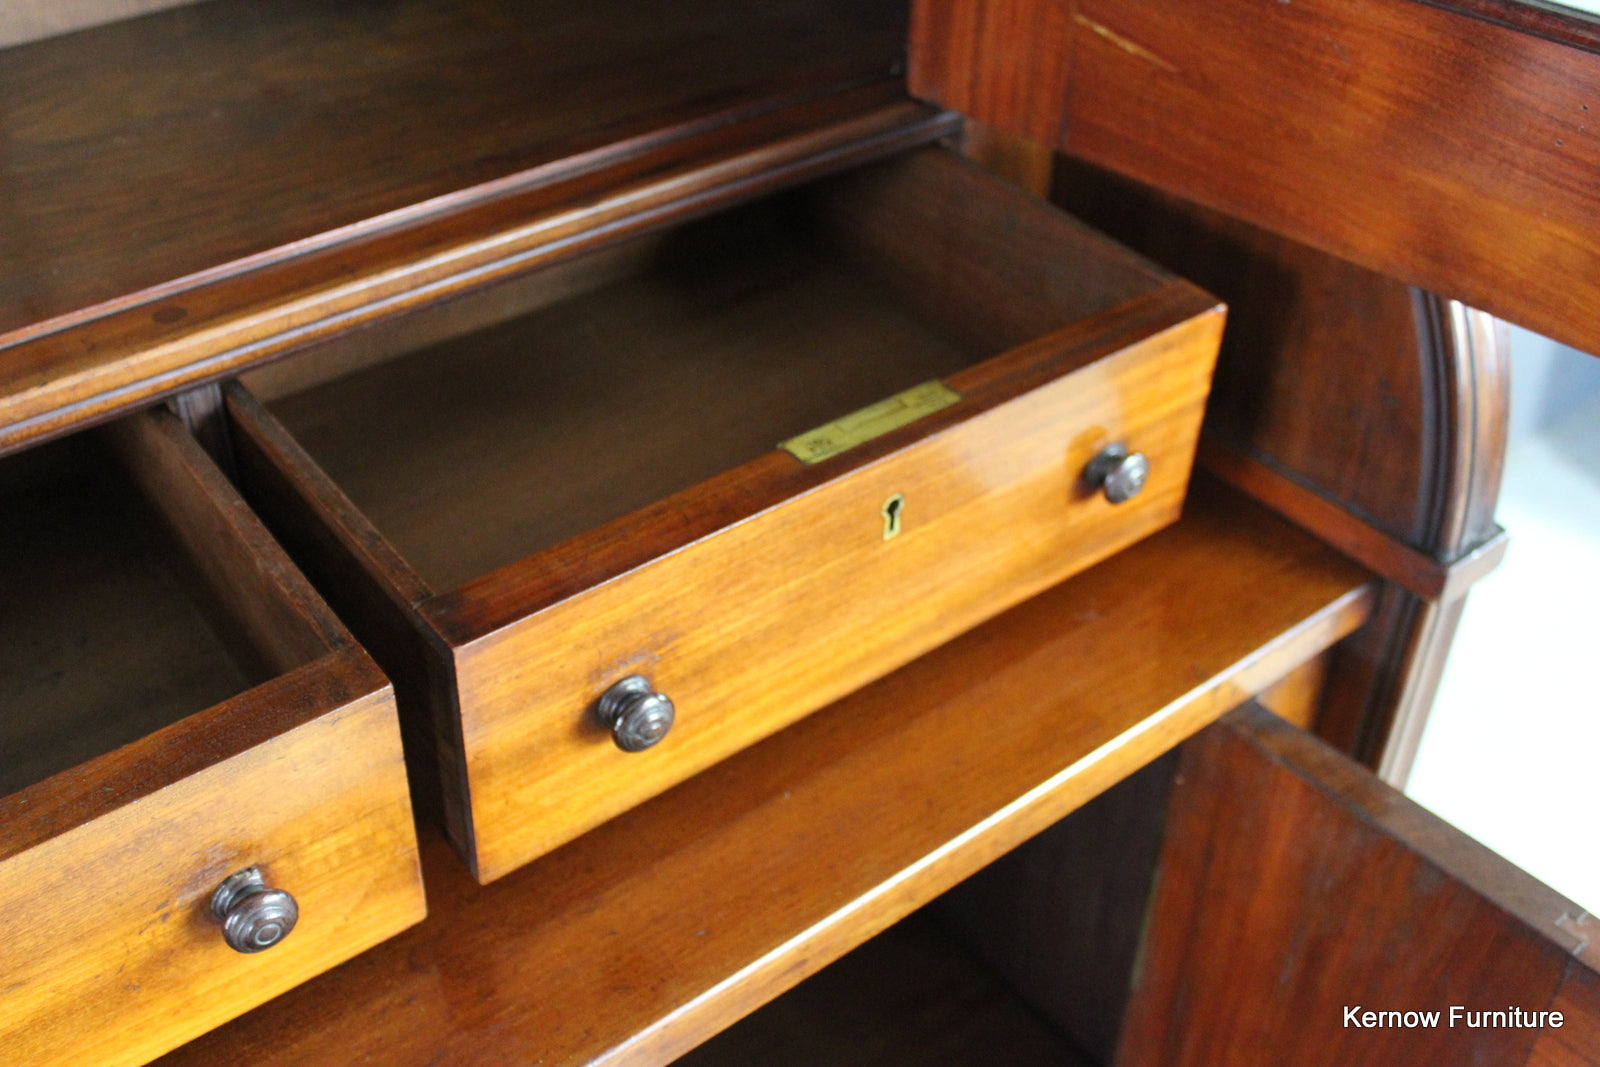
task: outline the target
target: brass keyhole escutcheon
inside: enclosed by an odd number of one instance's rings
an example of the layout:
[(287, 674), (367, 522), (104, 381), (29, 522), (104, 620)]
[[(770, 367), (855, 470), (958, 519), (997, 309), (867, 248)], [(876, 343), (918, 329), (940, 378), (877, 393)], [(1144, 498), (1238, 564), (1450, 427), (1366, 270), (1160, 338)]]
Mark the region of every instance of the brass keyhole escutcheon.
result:
[(905, 501), (904, 495), (900, 493), (895, 493), (882, 505), (881, 512), (884, 521), (883, 532), (883, 539), (888, 540), (898, 535), (902, 530)]

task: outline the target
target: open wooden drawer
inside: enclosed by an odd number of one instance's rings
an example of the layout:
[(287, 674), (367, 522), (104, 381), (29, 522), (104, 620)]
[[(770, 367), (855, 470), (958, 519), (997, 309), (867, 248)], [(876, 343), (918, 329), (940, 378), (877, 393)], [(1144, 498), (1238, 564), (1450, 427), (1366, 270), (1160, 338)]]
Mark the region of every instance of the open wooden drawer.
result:
[[(175, 417), (164, 410), (133, 415), (103, 430), (60, 440), (0, 461), (0, 751), (0, 975), (0, 1062), (33, 1064), (140, 1064), (418, 922), (425, 912), (392, 690)], [(230, 900), (215, 899), (226, 881)]]
[[(946, 152), (926, 149), (672, 230), (650, 234), (319, 348), (256, 374), (228, 393), (246, 490), (395, 680), (416, 763), (430, 763), (449, 836), (481, 881), (493, 880), (1177, 518), (1223, 319), (1215, 300)], [(1141, 456), (1099, 484), (1114, 446)]]

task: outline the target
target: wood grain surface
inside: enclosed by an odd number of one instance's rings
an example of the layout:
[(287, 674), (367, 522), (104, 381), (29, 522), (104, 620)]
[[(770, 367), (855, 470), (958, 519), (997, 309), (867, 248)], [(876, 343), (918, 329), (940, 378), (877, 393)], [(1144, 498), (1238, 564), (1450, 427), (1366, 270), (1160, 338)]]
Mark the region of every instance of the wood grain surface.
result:
[(232, 373), (313, 342), (662, 223), (728, 205), (758, 193), (931, 141), (955, 126), (953, 119), (902, 101), (882, 85), (756, 115), (747, 122), (710, 122), (658, 144), (625, 145), (619, 159), (582, 160), (516, 181), (473, 191), (462, 203), (435, 204), (365, 232), (293, 247), (290, 259), (268, 261), (212, 279), (196, 279), (125, 309), (96, 309), (78, 325), (58, 321), (12, 340), (0, 354), (0, 447), (8, 449)]
[[(1595, 972), (1597, 920), (1377, 780), (1359, 767), (1257, 707), (1247, 706), (1186, 745), (1174, 793), (1144, 961), (1122, 1036), (1120, 1064), (1525, 1063), (1535, 1045), (1564, 1034), (1527, 1027), (1475, 1027), (1447, 1022), (1452, 1004), (1473, 1011), (1550, 1011), (1570, 966)], [(1345, 1008), (1356, 1005), (1364, 1011), (1440, 1011), (1445, 1017), (1437, 1026), (1369, 1028), (1345, 1025)]]
[(216, 602), (215, 613), (226, 617), (228, 629), (238, 631), (238, 643), (247, 645), (266, 677), (284, 673), (329, 651), (353, 647), (353, 639), (174, 413), (158, 408), (111, 424), (104, 431), (125, 469), (177, 544), (187, 566), (196, 572), (205, 595)]
[(1404, 780), (1466, 590), (1503, 547), (1493, 516), (1505, 444), (1510, 349), (1502, 323), (1276, 233), (1087, 164), (1061, 157), (1053, 197), (1069, 210), (1230, 303), (1230, 319), (1210, 402), (1202, 462), (1397, 584), (1383, 593), (1371, 627), (1341, 650), (1332, 668), (1319, 735), (1383, 769), (1388, 781)]
[[(926, 909), (953, 937), (1007, 982), (1026, 1003), (1052, 1022), (1096, 1063), (1112, 1065), (1140, 947), (1166, 821), (1167, 802), (1178, 757), (1171, 751), (1134, 772), (1063, 819), (948, 891)], [(970, 1062), (984, 1059), (977, 1050), (968, 1053)]]
[[(1204, 315), (1087, 365), (1078, 353), (1064, 354), (1059, 378), (718, 533), (539, 611), (458, 650), (456, 664), (480, 877), (487, 882), (921, 654), (982, 620), (1107, 556), (1177, 518), (1221, 323), (1219, 315)], [(646, 676), (677, 705), (677, 724), (661, 744), (644, 754), (622, 754), (594, 721), (590, 707), (610, 684), (635, 672)], [(1082, 470), (1111, 441), (1121, 441), (1150, 457), (1150, 479), (1139, 497), (1117, 506), (1082, 485)], [(905, 496), (904, 531), (885, 541), (881, 507), (896, 492)], [(984, 404), (979, 370), (947, 379), (956, 390)], [(451, 604), (465, 616), (476, 613), (469, 591)]]
[(887, 80), (903, 49), (904, 6), (793, 0), (755, 6), (693, 0), (666, 10), (619, 0), (592, 0), (515, 8), (481, 0), (405, 0), (380, 6), (301, 0), (215, 0), (0, 52), (0, 94), (27, 104), (8, 113), (0, 169), (3, 272), (9, 283), (0, 336), (257, 257), (293, 255), (293, 246), (476, 186), (714, 115), (749, 114), (853, 84)]
[[(172, 413), (142, 412), (109, 428), (106, 454), (75, 438), (8, 462), (9, 498), (7, 511), (30, 535), (5, 558), (24, 571), (5, 582), (7, 594), (22, 598), (3, 613), (27, 669), (6, 672), (7, 695), (5, 795), (0, 800), (0, 969), (7, 977), (0, 1022), (0, 1060), (34, 1064), (139, 1064), (418, 920), (423, 907), (392, 692), (384, 680)], [(244, 957), (227, 948), (208, 913), (209, 894), (228, 874), (254, 864), (296, 897), (308, 922), (266, 956)], [(238, 654), (230, 659), (212, 628), (230, 633)], [(201, 686), (224, 663), (227, 686)], [(107, 503), (139, 493), (150, 499), (107, 509)], [(40, 469), (57, 477), (35, 485)]]
[[(417, 922), (424, 910), (392, 696), (365, 656), (350, 650), (303, 669), (298, 690), (271, 683), (76, 769), (67, 783), (52, 779), (0, 801), (0, 961), (8, 990), (0, 1011), (0, 1057), (11, 1063), (136, 1065), (199, 1034)], [(226, 876), (251, 865), (260, 866), (269, 884), (292, 892), (301, 908), (300, 923), (286, 941), (259, 955), (241, 955), (228, 948), (208, 911), (210, 894)], [(40, 809), (53, 812), (47, 834), (40, 834)]]
[(346, 1064), (367, 1058), (392, 1065), (544, 1059), (548, 1063), (666, 1063), (1008, 850), (1359, 625), (1366, 607), (1365, 575), (1310, 538), (1234, 496), (1193, 497), (1181, 522), (491, 886), (478, 887), (438, 840), (424, 847), (432, 916), (418, 928), (171, 1055), (166, 1064)]
[[(910, 79), (913, 93), (1320, 248), (1368, 268), (1487, 311), (1588, 351), (1600, 351), (1600, 311), (1568, 279), (1594, 276), (1600, 266), (1600, 195), (1591, 179), (1600, 163), (1593, 109), (1600, 108), (1600, 55), (1594, 51), (1593, 17), (1574, 12), (1552, 20), (1578, 36), (1527, 25), (1522, 4), (1421, 4), (1406, 0), (1319, 0), (1273, 5), (1241, 0), (1149, 4), (1120, 0), (1085, 0), (1071, 7), (1049, 0), (1011, 0), (1000, 6), (969, 0), (920, 0), (914, 11)], [(1493, 21), (1454, 9), (1514, 11)]]
[(1596, 1048), (1600, 1048), (1600, 972), (1590, 963), (1571, 961), (1550, 1007), (1563, 1013), (1564, 1020), (1562, 1028), (1546, 1030), (1539, 1034), (1528, 1062), (1529, 1067), (1584, 1067), (1593, 1060)]
[[(235, 404), (247, 481), (277, 482), (262, 505), (308, 559), (353, 620), (387, 613), (368, 640), (393, 675), (429, 780), (458, 783), (444, 805), (452, 838), (486, 880), (522, 863), (1172, 519), (1181, 496), (1221, 319), (1211, 299), (951, 154), (929, 149), (680, 231), (560, 272), (550, 288), (522, 286), (530, 313), (277, 400), (286, 432), (244, 396)], [(967, 399), (814, 467), (772, 448), (775, 441), (939, 375)], [(638, 668), (667, 689), (685, 716), (661, 751), (623, 762), (587, 709), (605, 687)], [(1113, 509), (1080, 484), (1082, 470), (1103, 445), (1122, 438), (1153, 457), (1156, 473), (1142, 497)], [(421, 336), (521, 309), (512, 301), (421, 317)], [(896, 492), (907, 496), (906, 534), (886, 542), (880, 508)], [(548, 296), (587, 282), (599, 287), (548, 305)], [(348, 587), (351, 566), (372, 579), (363, 591)], [(344, 528), (296, 536), (306, 521)], [(300, 516), (282, 488), (309, 501)]]

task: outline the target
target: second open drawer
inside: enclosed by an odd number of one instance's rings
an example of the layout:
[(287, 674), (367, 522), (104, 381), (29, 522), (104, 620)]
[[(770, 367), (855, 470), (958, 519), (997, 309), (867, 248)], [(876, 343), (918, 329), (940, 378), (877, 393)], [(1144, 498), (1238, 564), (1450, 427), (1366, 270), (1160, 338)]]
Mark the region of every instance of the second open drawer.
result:
[[(1222, 325), (1215, 300), (945, 151), (930, 148), (665, 232), (640, 237), (308, 352), (228, 391), (245, 488), (395, 681), (411, 747), (453, 842), (481, 880), (494, 879), (1174, 520), (1181, 504)], [(1118, 447), (1134, 454), (1104, 486), (1101, 477)], [(1138, 478), (1142, 460), (1149, 472), (1138, 494), (1113, 504)]]

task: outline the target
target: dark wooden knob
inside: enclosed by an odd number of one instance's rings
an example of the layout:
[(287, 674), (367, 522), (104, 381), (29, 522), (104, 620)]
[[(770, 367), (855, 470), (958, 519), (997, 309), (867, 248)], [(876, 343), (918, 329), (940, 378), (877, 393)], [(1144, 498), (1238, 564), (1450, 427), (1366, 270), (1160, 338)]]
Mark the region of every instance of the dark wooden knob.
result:
[(1147, 481), (1150, 465), (1146, 455), (1136, 452), (1130, 453), (1123, 444), (1109, 444), (1089, 464), (1085, 472), (1085, 479), (1090, 485), (1101, 489), (1109, 503), (1120, 504), (1139, 494)]
[(672, 701), (664, 694), (656, 691), (644, 676), (632, 675), (614, 684), (602, 695), (597, 705), (597, 714), (602, 723), (610, 729), (616, 745), (625, 752), (639, 752), (654, 746), (667, 734), (674, 722), (675, 710)]
[(250, 867), (235, 873), (223, 881), (213, 893), (211, 904), (213, 914), (222, 921), (224, 941), (233, 949), (242, 953), (255, 953), (270, 948), (284, 940), (294, 928), (298, 918), (298, 905), (288, 892), (267, 887), (258, 868)]

